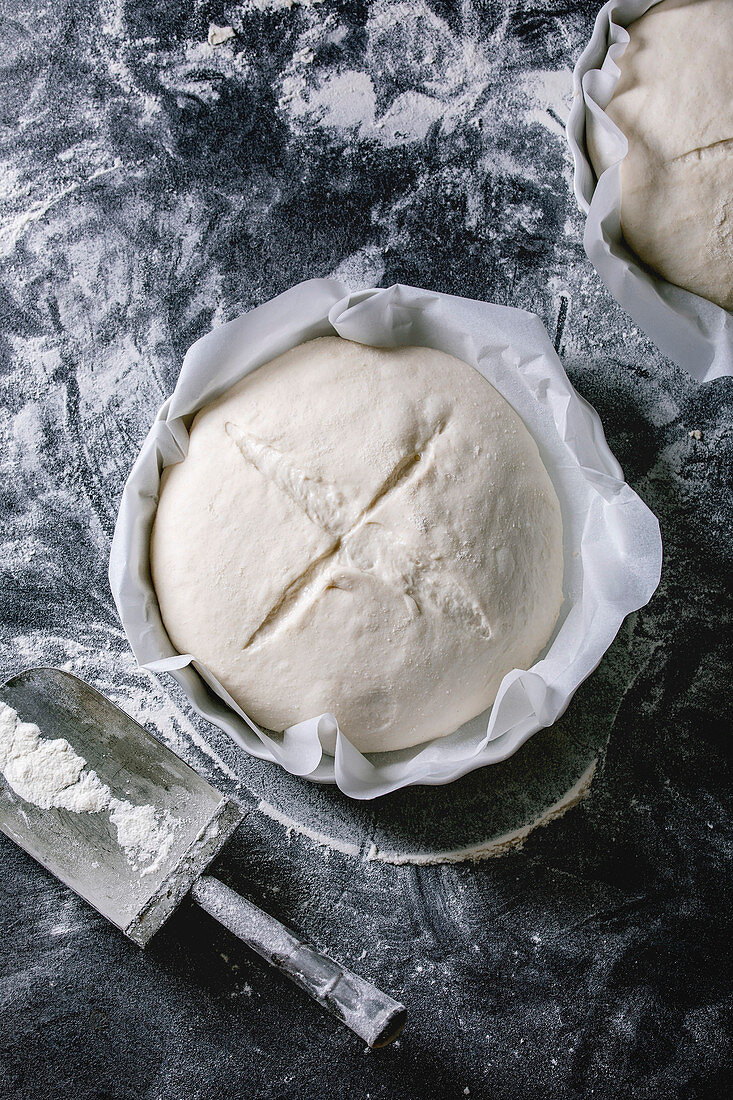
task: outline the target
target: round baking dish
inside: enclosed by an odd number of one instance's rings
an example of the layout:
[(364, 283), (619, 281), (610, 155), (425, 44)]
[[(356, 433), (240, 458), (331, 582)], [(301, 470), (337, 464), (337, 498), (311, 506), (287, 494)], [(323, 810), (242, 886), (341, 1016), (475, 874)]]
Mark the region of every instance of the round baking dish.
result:
[[(551, 724), (564, 711), (578, 686), (596, 666), (628, 613), (646, 604), (659, 581), (661, 544), (656, 518), (623, 480), (621, 469), (608, 448), (598, 416), (572, 389), (539, 318), (522, 311), (402, 286), (353, 292), (331, 280), (310, 280), (207, 335), (189, 350), (173, 395), (164, 403), (133, 467), (122, 496), (110, 561), (110, 583), (125, 630), (138, 662), (153, 672), (172, 674), (200, 715), (222, 728), (250, 755), (278, 762), (293, 774), (335, 784), (350, 797), (369, 798), (415, 783), (445, 784), (472, 770), (507, 758), (534, 732)], [(317, 715), (279, 734), (259, 729), (229, 696), (212, 674), (189, 654), (176, 653), (163, 625), (150, 575), (149, 545), (162, 469), (185, 456), (190, 423), (197, 410), (227, 390), (244, 375), (295, 345), (327, 334), (381, 347), (412, 345), (433, 347), (470, 363), (492, 383), (520, 415), (534, 437), (561, 503), (564, 531), (564, 604), (549, 644), (530, 670), (515, 669), (504, 677), (493, 706), (449, 736), (409, 749), (365, 757), (346, 740), (332, 714)]]
[[(710, 301), (670, 283), (649, 268), (627, 247), (621, 232), (621, 184), (620, 165), (628, 150), (627, 140), (605, 112), (621, 75), (617, 64), (630, 40), (626, 28), (660, 0), (608, 0), (599, 11), (590, 41), (579, 58), (574, 70), (574, 100), (565, 131), (574, 161), (574, 193), (581, 211), (585, 214), (584, 247), (589, 259), (613, 297), (665, 355), (702, 382), (733, 373), (733, 314)], [(597, 179), (586, 146), (586, 127), (590, 118), (605, 144), (610, 166)]]

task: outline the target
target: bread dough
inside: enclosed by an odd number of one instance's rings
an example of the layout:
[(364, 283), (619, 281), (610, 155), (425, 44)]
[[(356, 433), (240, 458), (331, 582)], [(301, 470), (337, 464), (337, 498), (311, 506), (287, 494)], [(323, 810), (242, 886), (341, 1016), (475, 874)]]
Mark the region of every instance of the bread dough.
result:
[(174, 647), (205, 664), (254, 722), (276, 731), (328, 711), (335, 713), (343, 733), (362, 751), (380, 751), (409, 746), (447, 734), (491, 705), (503, 676), (514, 667), (528, 668), (550, 637), (562, 602), (562, 525), (558, 499), (534, 441), (518, 415), (476, 370), (455, 358), (428, 348), (379, 349), (329, 336), (300, 345), (248, 375), (194, 418), (187, 458), (164, 471), (151, 544), (151, 569), (163, 620)]
[[(623, 235), (635, 253), (668, 281), (733, 310), (733, 63), (733, 2), (729, 0), (663, 0), (627, 28), (631, 41), (617, 63), (622, 74), (605, 112), (628, 139), (629, 151), (621, 163), (621, 219)], [(588, 149), (596, 172), (599, 176), (611, 163), (595, 125), (589, 125), (587, 137)]]

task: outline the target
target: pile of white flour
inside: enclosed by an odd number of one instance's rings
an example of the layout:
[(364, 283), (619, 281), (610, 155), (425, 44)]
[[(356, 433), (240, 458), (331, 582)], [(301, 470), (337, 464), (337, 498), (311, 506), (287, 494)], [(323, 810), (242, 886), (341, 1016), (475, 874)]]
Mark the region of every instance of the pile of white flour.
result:
[(131, 866), (143, 874), (150, 874), (160, 866), (170, 851), (179, 820), (149, 804), (137, 805), (114, 797), (110, 789), (63, 738), (45, 739), (37, 725), (21, 721), (13, 709), (0, 700), (0, 769), (11, 789), (24, 800), (43, 809), (63, 809), (76, 813), (107, 813), (116, 831), (118, 842)]

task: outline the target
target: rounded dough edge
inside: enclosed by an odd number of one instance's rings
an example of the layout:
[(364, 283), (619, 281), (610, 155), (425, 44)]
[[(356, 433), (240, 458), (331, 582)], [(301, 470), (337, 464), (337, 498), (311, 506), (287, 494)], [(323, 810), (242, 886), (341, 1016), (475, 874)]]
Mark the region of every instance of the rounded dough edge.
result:
[[(303, 344), (253, 372), (198, 414), (192, 426), (189, 456), (165, 474), (151, 545), (151, 565), (163, 619), (174, 646), (204, 663), (255, 722), (278, 730), (333, 709), (346, 736), (362, 751), (387, 751), (445, 735), (490, 706), (505, 672), (530, 665), (551, 635), (562, 600), (562, 528), (559, 503), (534, 441), (519, 417), (480, 374), (464, 362), (427, 348), (375, 349), (331, 337)], [(252, 450), (252, 438), (271, 447), (323, 489), (346, 487), (342, 531), (303, 511), (265, 456)], [(313, 591), (300, 588), (280, 619), (266, 621), (283, 594), (339, 537), (342, 543)], [(241, 562), (260, 561), (260, 577), (276, 572), (276, 584), (258, 583)], [(244, 453), (225, 426), (234, 423), (245, 434)], [(397, 468), (400, 484), (372, 503)], [(260, 522), (247, 511), (260, 509)]]

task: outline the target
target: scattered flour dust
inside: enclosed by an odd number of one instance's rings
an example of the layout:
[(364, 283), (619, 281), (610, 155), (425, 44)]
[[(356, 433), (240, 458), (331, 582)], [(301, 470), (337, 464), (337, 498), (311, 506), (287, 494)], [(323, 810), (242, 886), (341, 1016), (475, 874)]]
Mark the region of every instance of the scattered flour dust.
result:
[(209, 27), (207, 38), (209, 45), (214, 47), (222, 44), (235, 37), (236, 33), (234, 29), (230, 26), (223, 27), (212, 23)]
[(513, 850), (521, 849), (531, 833), (538, 828), (543, 827), (562, 816), (587, 796), (594, 778), (598, 763), (597, 759), (592, 761), (577, 781), (555, 802), (529, 822), (520, 824), (507, 832), (459, 849), (435, 851), (408, 852), (381, 850), (372, 842), (364, 849), (357, 844), (328, 836), (298, 822), (262, 799), (258, 805), (258, 811), (283, 826), (288, 838), (294, 834), (303, 836), (328, 851), (334, 850), (367, 863), (379, 862), (397, 865), (431, 865), (476, 862), (504, 855)]
[(261, 12), (274, 12), (291, 9), (295, 7), (312, 7), (323, 2), (323, 0), (244, 0), (242, 7), (243, 11), (248, 12), (258, 11)]
[(172, 846), (175, 830), (181, 822), (166, 811), (159, 811), (147, 804), (137, 806), (113, 796), (109, 789), (63, 737), (51, 740), (43, 738), (37, 725), (21, 721), (13, 709), (0, 701), (0, 770), (13, 791), (23, 799), (43, 809), (57, 808), (76, 813), (99, 813), (107, 811), (117, 834), (118, 842), (131, 866), (145, 875), (154, 872), (166, 858)]
[(175, 829), (181, 823), (166, 811), (158, 811), (154, 806), (147, 804), (136, 806), (124, 800), (110, 799), (110, 819), (116, 830), (119, 844), (127, 854), (132, 854), (134, 862), (139, 867), (145, 866), (141, 874), (149, 874), (159, 867), (166, 857), (172, 845)]

